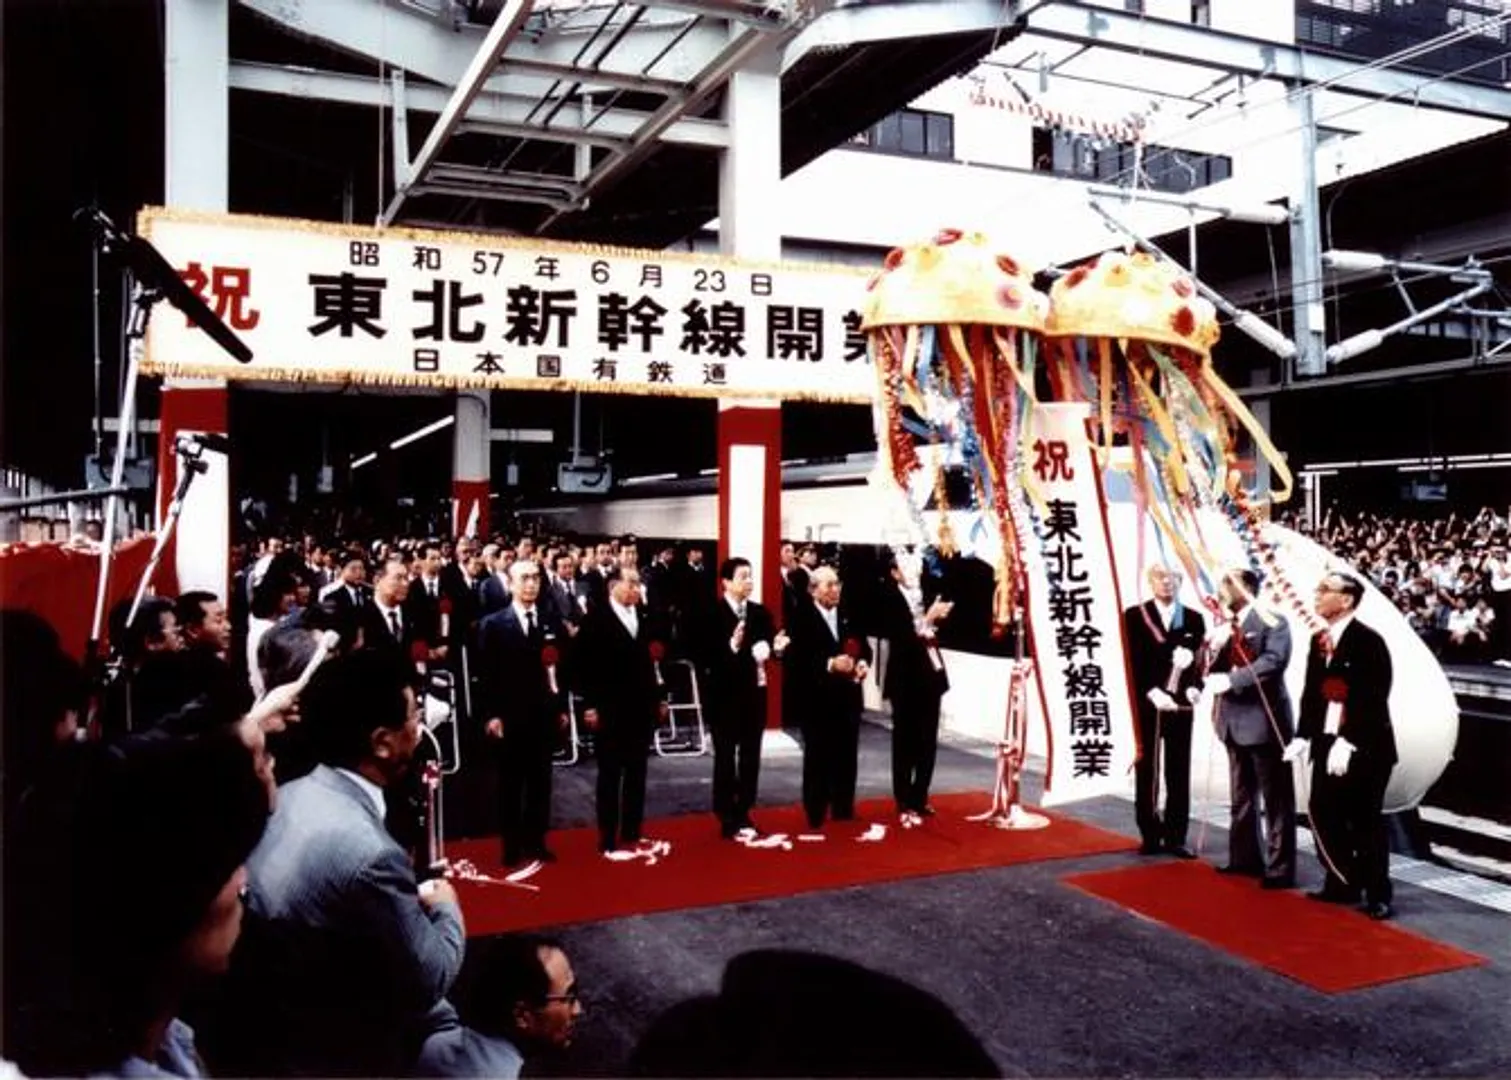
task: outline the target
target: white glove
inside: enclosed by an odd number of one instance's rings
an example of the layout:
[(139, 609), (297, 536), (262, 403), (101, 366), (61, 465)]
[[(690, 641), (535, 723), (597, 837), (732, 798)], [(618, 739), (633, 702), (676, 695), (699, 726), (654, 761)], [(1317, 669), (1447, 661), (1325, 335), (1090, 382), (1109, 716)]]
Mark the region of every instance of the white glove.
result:
[(1174, 649), (1171, 656), (1172, 669), (1178, 671), (1185, 671), (1194, 661), (1194, 655), (1191, 650), (1181, 646)]
[(1185, 692), (1185, 698), (1190, 705), (1194, 706), (1199, 702), (1201, 695), (1201, 689), (1195, 686), (1191, 686)]
[(1298, 737), (1292, 739), (1283, 750), (1283, 760), (1288, 763), (1298, 761), (1304, 761), (1309, 755), (1310, 744), (1308, 740)]
[(764, 641), (757, 641), (752, 647), (751, 654), (754, 661), (759, 664), (763, 664), (770, 658), (771, 652), (771, 647)]
[(1326, 765), (1328, 775), (1338, 777), (1345, 775), (1348, 769), (1351, 757), (1355, 751), (1355, 747), (1345, 739), (1340, 737), (1336, 739), (1329, 753)]
[(1225, 694), (1231, 689), (1231, 677), (1226, 673), (1217, 673), (1209, 676), (1205, 681), (1204, 688), (1205, 692), (1214, 696)]
[(1154, 704), (1158, 711), (1173, 711), (1178, 708), (1177, 703), (1167, 692), (1159, 688), (1154, 688), (1149, 691), (1146, 696), (1149, 701)]
[(1207, 646), (1214, 651), (1219, 651), (1226, 647), (1230, 641), (1232, 636), (1231, 625), (1225, 622), (1215, 624), (1208, 632), (1205, 639)]

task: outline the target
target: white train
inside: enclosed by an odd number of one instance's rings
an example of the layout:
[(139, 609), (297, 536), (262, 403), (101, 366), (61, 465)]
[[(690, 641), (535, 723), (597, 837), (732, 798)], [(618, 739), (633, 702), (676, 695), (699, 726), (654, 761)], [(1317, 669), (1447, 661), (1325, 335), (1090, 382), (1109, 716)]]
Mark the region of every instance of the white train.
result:
[[(1391, 704), (1400, 758), (1386, 796), (1386, 810), (1398, 811), (1416, 806), (1450, 762), (1458, 736), (1458, 711), (1453, 692), (1439, 664), (1392, 604), (1367, 582), (1361, 616), (1385, 636), (1395, 667)], [(799, 541), (896, 546), (914, 537), (904, 499), (889, 497), (866, 480), (875, 466), (874, 455), (854, 455), (839, 463), (798, 465), (783, 470), (782, 537)], [(716, 537), (718, 516), (714, 476), (628, 484), (612, 497), (522, 512), (556, 530), (599, 535), (634, 534), (643, 538), (711, 541)], [(989, 739), (1000, 736), (1008, 681), (1003, 666), (1009, 661), (966, 654), (950, 654), (952, 689), (944, 704), (945, 723), (955, 730)], [(1309, 597), (1321, 576), (1345, 564), (1306, 538), (1272, 525), (1268, 533), (1284, 573), (1302, 596)], [(1193, 748), (1193, 796), (1225, 800), (1227, 783), (1226, 756), (1200, 724)], [(1113, 501), (1108, 509), (1116, 553), (1136, 551), (1137, 516), (1132, 504)], [(1237, 565), (1244, 561), (1240, 543), (1216, 514), (1203, 529), (1217, 556)], [(1309, 631), (1303, 622), (1290, 618), (1295, 652), (1286, 678), (1294, 699), (1301, 693)], [(1119, 587), (1125, 599), (1139, 595), (1134, 558), (1118, 559)], [(1029, 753), (1043, 756), (1045, 747), (1043, 720), (1030, 719)], [(956, 537), (970, 536), (968, 512), (950, 509)], [(951, 483), (949, 495), (955, 506), (965, 505), (966, 490)], [(1200, 602), (1187, 581), (1185, 602), (1194, 606)], [(1300, 796), (1304, 799), (1306, 778), (1298, 774)], [(938, 512), (930, 505), (924, 517)]]

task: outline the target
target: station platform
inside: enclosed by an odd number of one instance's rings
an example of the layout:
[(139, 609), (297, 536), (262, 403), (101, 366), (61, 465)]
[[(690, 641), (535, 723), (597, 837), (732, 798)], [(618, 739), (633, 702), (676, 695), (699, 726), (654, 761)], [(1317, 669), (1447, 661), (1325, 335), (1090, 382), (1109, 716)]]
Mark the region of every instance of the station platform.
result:
[[(540, 894), (473, 884), (462, 891), (465, 908), (548, 905), (553, 891), (618, 880), (620, 893), (683, 889), (701, 870), (684, 864), (720, 844), (722, 868), (746, 859), (769, 876), (765, 897), (536, 926), (564, 943), (584, 994), (586, 1013), (565, 1056), (530, 1070), (550, 1075), (994, 1075), (1017, 1076), (1506, 1075), (1511, 1039), (1503, 1014), (1511, 986), (1511, 888), (1418, 860), (1394, 857), (1397, 918), (1387, 925), (1301, 896), (1322, 879), (1303, 827), (1299, 891), (1269, 893), (1211, 872), (1226, 859), (1225, 806), (1195, 805), (1190, 840), (1201, 862), (1138, 856), (1131, 801), (1111, 797), (1059, 808), (1045, 834), (1078, 830), (1110, 839), (1082, 851), (991, 864), (930, 872), (781, 893), (787, 859), (816, 858), (812, 851), (732, 850), (709, 813), (712, 759), (651, 759), (647, 818), (672, 821), (680, 839), (658, 862), (583, 866), (568, 832), (552, 833), (561, 860), (530, 878)], [(995, 767), (991, 746), (951, 735), (941, 747), (934, 788), (940, 844), (974, 844), (963, 812), (987, 804)], [(895, 859), (887, 845), (919, 847), (927, 838), (899, 831), (890, 810), (889, 732), (870, 721), (862, 726), (859, 796), (882, 800), (869, 820), (829, 829), (829, 861), (849, 860), (867, 825), (886, 825), (888, 834), (868, 849), (876, 859)], [(800, 794), (801, 758), (790, 736), (773, 732), (763, 763), (758, 825), (785, 828)], [(555, 772), (554, 825), (561, 830), (592, 825), (595, 767), (587, 761)], [(1282, 973), (1307, 934), (1329, 943), (1308, 945), (1292, 975)], [(1026, 802), (1035, 803), (1040, 786), (1030, 761)], [(1404, 949), (1405, 967), (1390, 967), (1389, 950)], [(492, 842), (461, 846), (485, 854)]]

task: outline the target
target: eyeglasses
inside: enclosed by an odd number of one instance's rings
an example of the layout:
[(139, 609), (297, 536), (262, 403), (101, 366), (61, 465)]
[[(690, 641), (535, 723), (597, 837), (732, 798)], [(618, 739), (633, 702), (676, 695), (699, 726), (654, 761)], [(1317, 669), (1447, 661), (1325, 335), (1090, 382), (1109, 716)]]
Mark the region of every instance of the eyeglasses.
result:
[(581, 991), (575, 988), (563, 994), (551, 994), (545, 995), (544, 1000), (547, 1003), (560, 1002), (571, 1006), (579, 1004), (582, 999)]

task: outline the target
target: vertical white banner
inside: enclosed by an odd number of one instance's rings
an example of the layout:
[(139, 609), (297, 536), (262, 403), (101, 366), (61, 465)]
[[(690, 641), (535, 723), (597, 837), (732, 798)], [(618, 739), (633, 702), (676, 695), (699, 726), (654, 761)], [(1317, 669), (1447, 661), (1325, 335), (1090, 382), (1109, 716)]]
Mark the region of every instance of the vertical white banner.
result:
[(1125, 791), (1136, 754), (1136, 737), (1121, 627), (1121, 608), (1099, 478), (1084, 426), (1090, 410), (1086, 404), (1051, 404), (1036, 407), (1030, 412), (1029, 463), (1043, 496), (1043, 505), (1031, 508), (1035, 534), (1025, 542), (1029, 587), (1029, 617), (1037, 678), (1047, 720), (1049, 759), (1044, 806)]

